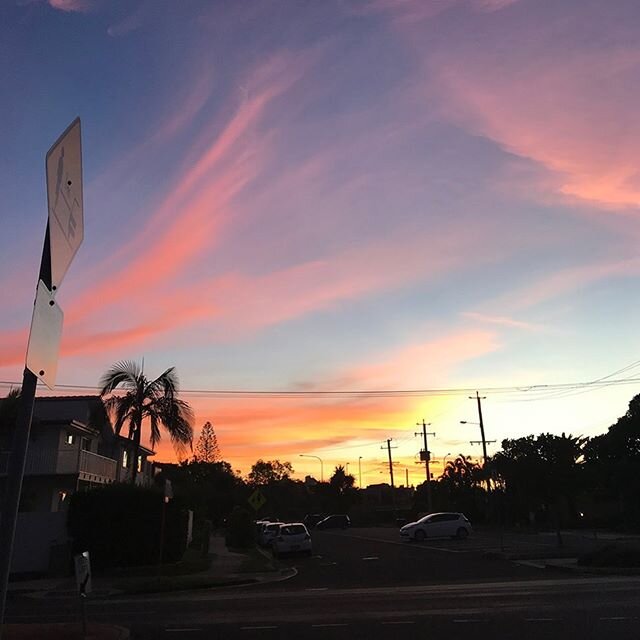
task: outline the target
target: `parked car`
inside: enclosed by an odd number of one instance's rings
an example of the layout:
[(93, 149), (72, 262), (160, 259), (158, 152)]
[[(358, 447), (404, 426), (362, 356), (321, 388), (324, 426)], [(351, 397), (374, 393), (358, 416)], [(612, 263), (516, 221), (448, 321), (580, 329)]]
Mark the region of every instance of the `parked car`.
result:
[(320, 514), (308, 514), (304, 517), (303, 522), (308, 529), (315, 527), (320, 521), (324, 519), (324, 516)]
[(400, 535), (402, 539), (420, 541), (427, 538), (448, 537), (463, 539), (468, 537), (472, 532), (472, 527), (470, 522), (462, 513), (452, 512), (442, 512), (427, 515), (414, 522), (409, 523), (403, 526), (400, 530)]
[(316, 528), (319, 529), (347, 529), (351, 524), (349, 516), (342, 514), (335, 514), (327, 517), (317, 523)]
[(301, 552), (311, 556), (312, 550), (312, 544), (311, 537), (306, 526), (302, 523), (289, 523), (280, 525), (277, 534), (274, 538), (272, 544), (272, 548), (274, 556), (278, 557), (286, 553)]
[(261, 536), (259, 540), (260, 544), (268, 548), (277, 534), (280, 526), (285, 523), (279, 522), (275, 523), (271, 522), (270, 523), (266, 523), (263, 527)]

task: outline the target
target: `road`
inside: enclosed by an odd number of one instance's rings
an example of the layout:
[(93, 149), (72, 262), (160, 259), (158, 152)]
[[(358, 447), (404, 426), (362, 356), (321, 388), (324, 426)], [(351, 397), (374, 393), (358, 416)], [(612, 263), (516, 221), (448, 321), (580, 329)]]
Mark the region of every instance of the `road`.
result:
[[(470, 635), (490, 639), (565, 638), (570, 634), (583, 638), (601, 638), (603, 634), (616, 634), (616, 639), (640, 637), (639, 577), (591, 577), (556, 574), (482, 557), (472, 544), (435, 542), (423, 545), (401, 544), (391, 536), (385, 541), (355, 530), (347, 533), (318, 532), (314, 535), (315, 557), (292, 560), (300, 573), (290, 580), (254, 587), (108, 599), (88, 603), (89, 618), (102, 622), (115, 622), (130, 627), (137, 639), (166, 638), (241, 638), (245, 640), (297, 638), (368, 638), (428, 638), (446, 632), (455, 638)], [(7, 621), (64, 621), (77, 616), (77, 603), (65, 601), (29, 601), (11, 601)]]

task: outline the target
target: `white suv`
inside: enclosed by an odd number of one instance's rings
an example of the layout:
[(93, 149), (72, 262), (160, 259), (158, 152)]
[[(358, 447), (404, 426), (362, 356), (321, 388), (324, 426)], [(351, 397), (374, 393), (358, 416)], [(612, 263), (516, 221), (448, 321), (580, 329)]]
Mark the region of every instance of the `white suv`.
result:
[(427, 538), (446, 537), (450, 537), (462, 539), (467, 538), (472, 532), (472, 527), (470, 522), (462, 513), (446, 512), (430, 514), (414, 522), (409, 523), (403, 526), (400, 530), (400, 535), (403, 539), (421, 541)]
[(279, 556), (285, 553), (298, 552), (302, 552), (308, 555), (312, 554), (312, 544), (310, 535), (305, 525), (301, 523), (290, 523), (286, 524), (281, 524), (277, 533), (272, 543), (272, 550), (275, 557)]

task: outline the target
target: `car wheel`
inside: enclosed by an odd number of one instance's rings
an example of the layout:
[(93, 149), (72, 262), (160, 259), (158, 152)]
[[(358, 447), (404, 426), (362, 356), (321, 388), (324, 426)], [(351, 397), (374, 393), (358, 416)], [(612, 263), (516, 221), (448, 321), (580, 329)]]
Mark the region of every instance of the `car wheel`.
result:
[(469, 534), (467, 529), (466, 528), (460, 527), (457, 531), (456, 537), (459, 539), (465, 539), (467, 538)]
[(415, 540), (420, 542), (425, 540), (426, 536), (425, 532), (424, 531), (419, 529), (415, 532), (414, 537)]

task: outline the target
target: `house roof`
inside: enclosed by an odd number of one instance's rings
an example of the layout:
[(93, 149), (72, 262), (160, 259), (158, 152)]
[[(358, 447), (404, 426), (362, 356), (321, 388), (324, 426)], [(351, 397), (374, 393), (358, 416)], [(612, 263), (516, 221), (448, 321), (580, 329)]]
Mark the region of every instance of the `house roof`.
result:
[(47, 396), (36, 398), (34, 406), (34, 419), (42, 423), (74, 423), (103, 432), (112, 432), (111, 425), (100, 396)]

